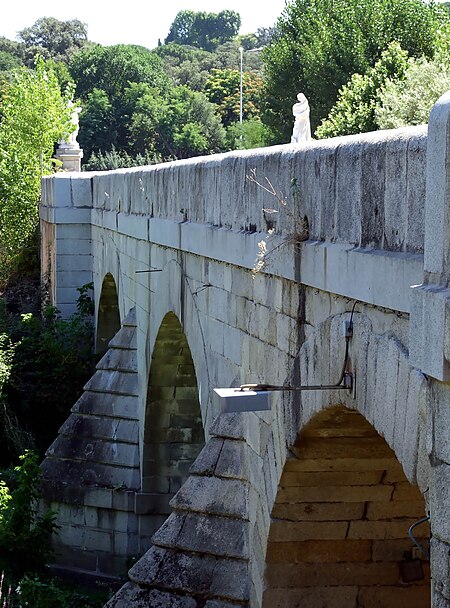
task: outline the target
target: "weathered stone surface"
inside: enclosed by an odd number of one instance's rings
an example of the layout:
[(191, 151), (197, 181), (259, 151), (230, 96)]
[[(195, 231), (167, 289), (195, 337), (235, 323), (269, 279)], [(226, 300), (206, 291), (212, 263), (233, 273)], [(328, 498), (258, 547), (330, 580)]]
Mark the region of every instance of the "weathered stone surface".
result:
[(125, 349), (116, 347), (114, 349), (109, 349), (98, 363), (97, 362), (96, 368), (100, 370), (115, 370), (127, 372), (137, 372), (137, 351), (133, 349)]
[(47, 451), (47, 456), (54, 458), (58, 457), (70, 459), (82, 459), (88, 462), (103, 464), (111, 464), (128, 468), (139, 467), (139, 454), (137, 445), (130, 443), (121, 443), (114, 441), (113, 436), (108, 440), (102, 440), (92, 436), (88, 438), (60, 435), (53, 443)]
[(184, 550), (197, 553), (205, 553), (233, 558), (249, 559), (249, 552), (248, 537), (249, 533), (247, 521), (205, 515), (173, 513), (151, 539), (155, 545)]
[(248, 600), (247, 562), (240, 560), (231, 560), (201, 555), (179, 553), (153, 546), (132, 568), (128, 573), (131, 581), (141, 586), (150, 586), (154, 585), (160, 588), (170, 589), (212, 597), (219, 597), (234, 600), (244, 601)]
[(224, 442), (223, 439), (212, 437), (207, 443), (190, 468), (190, 473), (198, 475), (214, 475), (215, 469), (223, 447)]
[(97, 440), (113, 440), (119, 443), (124, 442), (134, 444), (138, 444), (138, 433), (139, 429), (137, 421), (117, 419), (106, 417), (74, 415), (67, 419), (60, 429), (59, 433), (68, 436), (73, 435), (78, 437), (93, 438)]
[(248, 506), (247, 502), (248, 488), (245, 482), (232, 479), (221, 479), (214, 477), (191, 476), (173, 498), (170, 503), (173, 509), (199, 512), (208, 514), (229, 516), (242, 519), (248, 519)]
[(90, 487), (101, 486), (99, 487), (138, 489), (140, 484), (139, 472), (139, 468), (123, 468), (97, 463), (93, 461), (75, 461), (59, 459), (52, 459), (47, 457), (41, 465), (41, 471), (44, 479), (55, 480), (59, 483), (71, 486), (75, 483), (82, 487)]
[(138, 420), (138, 397), (127, 395), (113, 395), (86, 391), (75, 404), (72, 409), (73, 413), (90, 414), (94, 413), (106, 417), (114, 417)]
[(160, 591), (155, 589), (150, 590), (141, 588), (128, 582), (121, 589), (105, 606), (105, 608), (128, 608), (132, 606), (135, 608), (147, 608), (151, 606), (154, 608), (197, 608), (198, 604), (193, 598), (178, 596), (174, 594)]
[(431, 568), (433, 579), (433, 589), (450, 603), (450, 542), (443, 542), (435, 538), (431, 538), (430, 545)]
[(125, 372), (106, 370), (97, 370), (90, 380), (85, 385), (84, 390), (96, 392), (106, 392), (114, 394), (135, 396), (137, 394), (136, 377), (134, 372)]

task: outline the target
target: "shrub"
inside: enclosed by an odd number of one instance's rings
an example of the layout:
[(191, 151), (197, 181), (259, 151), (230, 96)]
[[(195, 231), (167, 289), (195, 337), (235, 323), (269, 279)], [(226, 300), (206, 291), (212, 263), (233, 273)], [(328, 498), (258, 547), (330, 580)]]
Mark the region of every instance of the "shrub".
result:
[(431, 61), (424, 58), (410, 59), (403, 80), (387, 80), (379, 94), (379, 102), (375, 111), (375, 118), (378, 125), (381, 129), (395, 128), (412, 125), (426, 124), (432, 107), (439, 97), (450, 88), (450, 67), (448, 61), (437, 59)]
[(320, 124), (315, 133), (316, 137), (321, 138), (331, 137), (372, 131), (378, 128), (375, 115), (380, 90), (387, 81), (395, 81), (402, 78), (406, 70), (408, 54), (402, 50), (399, 44), (395, 42), (389, 45), (388, 49), (382, 53), (380, 60), (364, 75), (354, 73), (350, 80), (339, 92), (338, 99), (325, 120)]
[(4, 302), (0, 309), (0, 333), (8, 335), (0, 343), (0, 361), (9, 366), (8, 373), (0, 390), (3, 400), (1, 415), (3, 419), (2, 432), (4, 441), (0, 455), (4, 463), (22, 453), (25, 448), (35, 448), (42, 454), (56, 436), (59, 427), (67, 417), (71, 407), (82, 392), (82, 387), (92, 373), (95, 361), (93, 350), (92, 300), (89, 295), (91, 284), (79, 289), (78, 311), (67, 320), (63, 320), (56, 308), (47, 305), (41, 316), (32, 313), (12, 314), (7, 311)]
[(50, 539), (52, 533), (56, 528), (54, 512), (48, 511), (43, 515), (38, 514), (36, 508), (39, 495), (40, 477), (37, 454), (28, 451), (20, 457), (21, 464), (14, 469), (16, 476), (16, 487), (11, 491), (4, 481), (0, 481), (0, 569), (8, 575), (16, 579), (22, 576), (27, 572), (38, 572), (42, 570), (51, 554)]

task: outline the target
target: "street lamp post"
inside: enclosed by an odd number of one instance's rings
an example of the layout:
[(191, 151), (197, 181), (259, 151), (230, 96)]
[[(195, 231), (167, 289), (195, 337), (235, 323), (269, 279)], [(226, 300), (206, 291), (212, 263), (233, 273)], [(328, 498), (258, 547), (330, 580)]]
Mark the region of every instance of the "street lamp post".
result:
[(240, 112), (239, 116), (240, 128), (240, 143), (242, 148), (243, 132), (243, 52), (244, 50), (242, 46), (239, 47), (240, 57)]

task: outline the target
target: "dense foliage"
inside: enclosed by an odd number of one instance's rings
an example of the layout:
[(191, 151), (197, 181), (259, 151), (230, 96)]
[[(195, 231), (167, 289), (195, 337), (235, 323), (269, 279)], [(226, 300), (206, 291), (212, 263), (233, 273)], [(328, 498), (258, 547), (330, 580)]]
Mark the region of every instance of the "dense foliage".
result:
[(41, 572), (52, 552), (50, 545), (50, 536), (55, 529), (54, 514), (48, 511), (43, 515), (37, 513), (37, 500), (39, 496), (39, 469), (37, 455), (31, 452), (26, 452), (20, 458), (21, 465), (14, 468), (14, 491), (11, 491), (3, 480), (0, 481), (0, 571), (17, 580), (27, 573)]
[(375, 109), (375, 119), (377, 128), (387, 129), (427, 123), (429, 115), (433, 105), (440, 96), (450, 89), (450, 65), (448, 60), (440, 58), (431, 61), (424, 58), (410, 59), (403, 78), (387, 81), (381, 88), (378, 95), (378, 103)]
[(277, 131), (277, 141), (288, 141), (292, 125), (291, 112), (292, 103), (299, 91), (304, 92), (310, 102), (312, 129), (316, 128), (320, 121), (328, 115), (337, 98), (339, 89), (344, 86), (355, 73), (363, 75), (374, 65), (390, 42), (397, 41), (410, 56), (432, 58), (437, 50), (449, 43), (450, 18), (446, 10), (432, 2), (426, 3), (421, 0), (295, 0), (287, 5), (277, 24), (278, 33), (264, 53), (266, 72), (266, 94), (265, 121)]
[(70, 93), (63, 95), (54, 71), (46, 66), (43, 60), (38, 58), (34, 71), (23, 68), (16, 70), (2, 93), (0, 129), (0, 284), (23, 247), (32, 236), (37, 226), (41, 176), (52, 173), (54, 166), (52, 156), (55, 141), (63, 139), (72, 129), (68, 104)]
[(66, 60), (74, 53), (87, 44), (87, 26), (76, 19), (65, 21), (60, 21), (52, 17), (44, 17), (36, 21), (31, 27), (25, 28), (18, 33), (18, 40), (25, 46), (28, 55), (39, 53), (46, 58), (50, 58), (59, 61)]
[(407, 65), (407, 53), (401, 49), (398, 43), (392, 43), (386, 51), (382, 53), (380, 60), (376, 62), (375, 66), (369, 69), (365, 75), (353, 74), (350, 80), (339, 92), (338, 99), (327, 117), (316, 130), (316, 137), (323, 138), (377, 130), (378, 126), (375, 115), (381, 89), (386, 83), (403, 78)]
[(178, 44), (194, 46), (209, 51), (213, 50), (218, 46), (235, 37), (238, 33), (241, 23), (240, 14), (230, 10), (225, 10), (218, 13), (195, 12), (190, 10), (182, 10), (176, 16), (172, 24), (168, 35), (165, 40), (166, 44), (173, 42)]
[(75, 589), (50, 578), (45, 571), (46, 562), (53, 554), (50, 543), (50, 536), (57, 531), (54, 512), (48, 511), (40, 514), (37, 510), (37, 503), (40, 493), (40, 476), (37, 455), (27, 450), (20, 458), (20, 465), (0, 473), (0, 605), (4, 608), (23, 608), (27, 606), (34, 608), (102, 608), (109, 594), (104, 591), (95, 593), (83, 591), (79, 586)]
[[(228, 127), (231, 123), (239, 121), (240, 111), (240, 74), (239, 70), (226, 69), (213, 69), (205, 84), (205, 91), (209, 101), (213, 102), (218, 108), (223, 125)], [(263, 82), (259, 76), (250, 72), (245, 72), (242, 79), (243, 99), (243, 117), (248, 118), (254, 118), (258, 116), (260, 107)]]
[(0, 298), (0, 413), (1, 425), (0, 462), (5, 464), (14, 460), (27, 449), (36, 449), (41, 455), (57, 435), (58, 428), (67, 417), (71, 407), (81, 393), (84, 384), (93, 372), (94, 360), (92, 349), (92, 304), (89, 285), (79, 289), (78, 312), (67, 320), (62, 320), (54, 307), (44, 307), (43, 315), (9, 311), (5, 298)]

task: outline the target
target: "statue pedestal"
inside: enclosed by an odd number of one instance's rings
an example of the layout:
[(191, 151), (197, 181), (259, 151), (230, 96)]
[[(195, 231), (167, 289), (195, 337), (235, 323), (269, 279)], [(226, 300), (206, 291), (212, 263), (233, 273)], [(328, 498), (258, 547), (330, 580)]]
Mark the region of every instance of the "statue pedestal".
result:
[(81, 160), (83, 157), (83, 150), (79, 147), (63, 145), (59, 145), (58, 149), (57, 149), (55, 154), (55, 158), (61, 161), (63, 165), (63, 170), (70, 172), (77, 172), (81, 171)]

